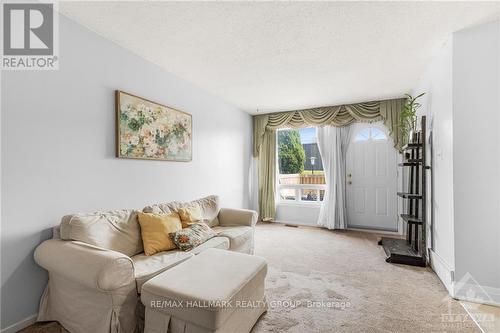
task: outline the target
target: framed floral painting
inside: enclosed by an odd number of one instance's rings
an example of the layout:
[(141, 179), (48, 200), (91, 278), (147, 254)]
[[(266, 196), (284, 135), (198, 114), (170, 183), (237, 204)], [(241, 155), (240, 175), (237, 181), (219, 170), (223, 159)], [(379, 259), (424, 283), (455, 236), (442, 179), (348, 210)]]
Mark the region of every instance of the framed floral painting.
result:
[(192, 115), (121, 91), (116, 90), (117, 137), (117, 157), (122, 158), (180, 161), (191, 161), (192, 157)]

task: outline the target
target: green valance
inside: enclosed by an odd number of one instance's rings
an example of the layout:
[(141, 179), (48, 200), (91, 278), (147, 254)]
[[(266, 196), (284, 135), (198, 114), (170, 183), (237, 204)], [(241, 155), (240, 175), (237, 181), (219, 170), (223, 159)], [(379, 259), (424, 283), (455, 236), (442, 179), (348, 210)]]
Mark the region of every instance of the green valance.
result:
[(322, 107), (309, 109), (275, 113), (254, 116), (254, 131), (253, 156), (258, 158), (263, 141), (265, 130), (275, 130), (281, 128), (298, 128), (314, 126), (323, 126), (328, 125), (340, 127), (348, 125), (355, 122), (373, 122), (383, 120), (385, 125), (389, 130), (390, 134), (393, 139), (395, 148), (399, 150), (403, 146), (402, 136), (397, 127), (399, 120), (399, 114), (405, 102), (405, 98), (388, 100), (367, 102), (355, 104)]

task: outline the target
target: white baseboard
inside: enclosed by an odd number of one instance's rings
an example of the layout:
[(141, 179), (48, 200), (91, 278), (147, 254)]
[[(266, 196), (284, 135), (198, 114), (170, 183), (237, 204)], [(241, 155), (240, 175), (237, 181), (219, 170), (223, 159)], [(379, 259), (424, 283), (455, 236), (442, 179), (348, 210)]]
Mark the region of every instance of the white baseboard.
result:
[(454, 290), (455, 298), (459, 300), (464, 301), (495, 306), (500, 306), (500, 289), (487, 286), (482, 286), (478, 284), (474, 283), (464, 283), (459, 285), (455, 283)]
[(455, 297), (454, 292), (453, 284), (454, 280), (454, 271), (444, 259), (431, 249), (429, 251), (430, 255), (430, 259), (431, 267), (437, 275), (444, 285), (451, 297)]
[(316, 224), (311, 224), (299, 222), (291, 221), (287, 221), (275, 220), (271, 223), (274, 223), (286, 225), (300, 226), (311, 227), (320, 227)]
[(488, 286), (481, 285), (468, 273), (457, 281), (454, 270), (448, 265), (444, 259), (431, 249), (429, 251), (431, 259), (431, 267), (438, 276), (448, 291), (451, 297), (458, 300), (476, 303), (496, 306), (500, 306), (500, 288), (496, 288)]
[(15, 333), (31, 325), (36, 322), (38, 315), (39, 314), (34, 314), (24, 319), (5, 328), (0, 330), (0, 333)]
[[(374, 229), (351, 228), (350, 228), (347, 228), (342, 230), (345, 230), (356, 231), (375, 234), (394, 236), (400, 236), (400, 233), (396, 231), (389, 231)], [(316, 224), (311, 224), (292, 221), (288, 221), (274, 220), (273, 223), (283, 224), (295, 226), (300, 226), (311, 227), (322, 228)]]
[(483, 286), (483, 288), (490, 296), (493, 300), (493, 302), (487, 305), (491, 305), (500, 307), (500, 288), (496, 288), (485, 286)]
[(376, 229), (355, 228), (354, 228), (347, 228), (346, 230), (361, 232), (365, 232), (366, 233), (382, 235), (395, 236), (401, 236), (401, 234), (397, 231), (391, 231)]

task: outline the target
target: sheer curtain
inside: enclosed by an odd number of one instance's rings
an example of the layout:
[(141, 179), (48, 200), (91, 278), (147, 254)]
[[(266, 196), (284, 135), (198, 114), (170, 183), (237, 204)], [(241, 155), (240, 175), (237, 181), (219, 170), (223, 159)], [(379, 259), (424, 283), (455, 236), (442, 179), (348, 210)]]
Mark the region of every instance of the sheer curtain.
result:
[(326, 189), (317, 224), (330, 229), (345, 229), (347, 225), (346, 188), (346, 154), (352, 131), (350, 126), (339, 127), (329, 126), (317, 127), (317, 140), (325, 173)]

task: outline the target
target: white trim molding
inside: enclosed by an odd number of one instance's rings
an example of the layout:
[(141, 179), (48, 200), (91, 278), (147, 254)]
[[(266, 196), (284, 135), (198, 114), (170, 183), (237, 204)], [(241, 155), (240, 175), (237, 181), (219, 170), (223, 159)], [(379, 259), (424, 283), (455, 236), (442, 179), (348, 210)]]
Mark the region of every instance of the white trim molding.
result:
[(380, 229), (373, 229), (363, 228), (349, 227), (344, 230), (361, 232), (375, 234), (376, 236), (379, 235), (383, 235), (394, 236), (398, 238), (400, 238), (401, 234), (397, 231), (393, 231)]
[(20, 321), (0, 330), (0, 333), (15, 333), (35, 323), (39, 314), (36, 313)]
[(454, 271), (444, 259), (432, 249), (429, 249), (430, 261), (431, 268), (432, 268), (442, 282), (446, 288), (450, 296), (454, 298), (454, 290), (453, 286), (454, 282)]
[[(312, 205), (321, 206), (321, 199), (320, 190), (326, 190), (326, 184), (277, 184), (277, 190), (276, 194), (277, 198), (277, 203), (281, 205), (297, 205), (295, 206)], [(316, 198), (313, 200), (302, 200), (301, 190), (314, 190), (316, 193)], [(294, 191), (294, 199), (282, 199), (280, 194), (282, 190), (287, 190)]]

